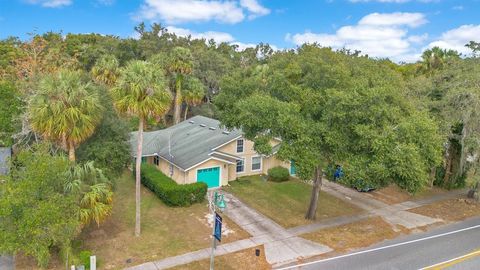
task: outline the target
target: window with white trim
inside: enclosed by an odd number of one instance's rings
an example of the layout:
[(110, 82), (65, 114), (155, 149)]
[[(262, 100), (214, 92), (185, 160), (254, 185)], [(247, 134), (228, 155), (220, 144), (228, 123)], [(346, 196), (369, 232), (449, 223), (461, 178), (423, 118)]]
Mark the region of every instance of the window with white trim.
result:
[(237, 142), (237, 153), (243, 153), (244, 151), (244, 140), (242, 139), (238, 139)]
[(244, 160), (242, 159), (238, 160), (236, 162), (236, 171), (237, 173), (241, 173), (244, 172)]
[(159, 156), (154, 156), (153, 162), (157, 167), (159, 164), (160, 160)]
[(261, 164), (262, 160), (261, 156), (255, 156), (257, 157), (252, 157), (252, 161), (251, 168), (252, 171), (256, 171), (261, 170)]

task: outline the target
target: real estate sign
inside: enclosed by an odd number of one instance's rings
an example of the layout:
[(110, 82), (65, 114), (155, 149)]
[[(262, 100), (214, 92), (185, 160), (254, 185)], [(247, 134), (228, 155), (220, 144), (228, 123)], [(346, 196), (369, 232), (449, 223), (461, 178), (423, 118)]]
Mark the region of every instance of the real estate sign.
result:
[(214, 237), (220, 242), (221, 242), (221, 238), (222, 224), (222, 220), (221, 216), (217, 213), (215, 211), (215, 230)]

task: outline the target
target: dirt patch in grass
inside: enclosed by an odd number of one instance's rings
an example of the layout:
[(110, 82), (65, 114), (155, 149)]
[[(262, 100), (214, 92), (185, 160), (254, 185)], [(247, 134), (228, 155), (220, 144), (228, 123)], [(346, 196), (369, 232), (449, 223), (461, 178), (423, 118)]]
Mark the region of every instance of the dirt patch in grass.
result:
[(416, 208), (408, 210), (408, 211), (419, 214), (435, 218), (439, 218), (448, 221), (458, 221), (463, 220), (467, 218), (480, 215), (480, 204), (473, 201), (469, 199), (463, 198), (455, 198), (436, 202), (431, 204)]
[(401, 203), (406, 201), (410, 201), (415, 200), (426, 198), (438, 194), (445, 193), (446, 190), (436, 187), (426, 189), (418, 193), (419, 194), (412, 195), (398, 187), (397, 185), (393, 184), (386, 187), (367, 193), (366, 194), (373, 197), (375, 199), (391, 205)]
[(393, 230), (392, 226), (386, 222), (380, 217), (372, 217), (360, 221), (336, 227), (325, 229), (302, 235), (301, 237), (329, 246), (336, 252), (345, 252), (351, 250), (369, 246), (387, 239), (392, 239), (398, 237), (399, 235), (408, 233), (407, 229), (397, 227), (397, 231)]
[[(141, 194), (142, 233), (138, 238), (134, 236), (135, 216), (135, 184), (131, 172), (126, 172), (117, 180), (112, 215), (100, 226), (92, 225), (84, 229), (79, 238), (81, 242), (76, 251), (89, 250), (97, 257), (98, 265), (97, 269), (121, 269), (139, 264), (206, 248), (210, 246), (212, 229), (208, 225), (207, 216), (209, 212), (207, 202), (193, 205), (189, 207), (168, 207), (162, 202), (150, 191), (142, 187)], [(223, 224), (231, 233), (222, 236), (222, 244), (250, 237), (248, 233), (243, 230), (226, 216), (222, 214)], [(35, 269), (33, 259), (25, 258), (19, 262), (26, 267), (16, 269)], [(53, 260), (50, 269), (63, 269), (64, 264), (58, 260)], [(127, 259), (131, 259), (131, 263), (127, 263)]]
[[(271, 267), (266, 260), (264, 254), (264, 249), (262, 245), (258, 247), (244, 250), (229, 254), (221, 256), (215, 257), (215, 269), (230, 270), (245, 270), (243, 269), (256, 270), (271, 269)], [(210, 263), (210, 259), (206, 260), (203, 260), (171, 268), (171, 270), (200, 270), (209, 269)], [(255, 256), (255, 249), (260, 249), (260, 256), (258, 257)]]
[[(245, 203), (284, 227), (288, 228), (308, 224), (313, 222), (303, 219), (307, 210), (311, 194), (311, 186), (299, 180), (294, 179), (284, 182), (277, 183), (263, 180), (260, 176), (247, 176), (239, 179), (230, 183), (229, 187), (223, 188), (228, 192), (232, 193)], [(317, 218), (316, 222), (324, 220), (329, 218), (357, 214), (363, 211), (352, 204), (321, 191), (319, 198), (317, 212), (316, 214)]]

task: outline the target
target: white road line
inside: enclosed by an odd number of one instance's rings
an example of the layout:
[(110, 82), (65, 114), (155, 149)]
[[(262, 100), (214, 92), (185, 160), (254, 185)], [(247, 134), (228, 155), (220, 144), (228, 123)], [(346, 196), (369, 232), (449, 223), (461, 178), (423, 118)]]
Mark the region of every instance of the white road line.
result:
[(480, 228), (480, 224), (475, 226), (469, 227), (457, 230), (444, 233), (431, 236), (404, 242), (376, 248), (357, 252), (343, 255), (311, 262), (286, 267), (282, 268), (278, 268), (277, 270), (283, 270), (292, 269), (300, 267), (314, 264), (324, 262), (335, 260), (339, 259), (358, 255), (377, 251), (395, 247), (406, 245), (422, 241), (424, 241), (441, 237), (470, 230)]

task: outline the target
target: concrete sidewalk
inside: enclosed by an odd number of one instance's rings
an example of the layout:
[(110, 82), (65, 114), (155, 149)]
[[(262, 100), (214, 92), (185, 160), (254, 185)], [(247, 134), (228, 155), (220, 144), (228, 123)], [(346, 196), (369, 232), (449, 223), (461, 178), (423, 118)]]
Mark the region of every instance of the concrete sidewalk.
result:
[[(264, 244), (265, 255), (267, 262), (273, 266), (282, 265), (296, 261), (300, 259), (323, 254), (333, 250), (328, 247), (299, 237), (285, 229), (270, 219), (247, 206), (231, 194), (225, 193), (225, 197), (228, 207), (225, 214), (253, 237), (250, 238), (220, 245), (215, 249), (215, 256), (219, 256), (254, 247)], [(164, 269), (196, 261), (210, 258), (210, 247), (200, 250), (152, 262), (144, 263), (127, 269), (131, 270), (155, 270)]]
[[(180, 265), (187, 264), (191, 262), (197, 261), (210, 258), (211, 248), (206, 248), (197, 251), (191, 252), (176, 256), (167, 258), (160, 260), (146, 263), (132, 267), (128, 268), (130, 270), (154, 270), (165, 269)], [(257, 243), (253, 238), (246, 239), (237, 241), (230, 243), (217, 246), (215, 252), (215, 256), (219, 256), (230, 253), (250, 248), (257, 246), (261, 244), (260, 242)]]
[(343, 200), (346, 200), (355, 205), (365, 210), (375, 216), (381, 216), (386, 221), (395, 227), (398, 225), (402, 226), (408, 229), (413, 229), (443, 221), (440, 219), (436, 219), (406, 211), (406, 210), (417, 207), (419, 203), (406, 203), (393, 205), (389, 205), (380, 201), (376, 200), (365, 194), (357, 191), (329, 181), (325, 181), (323, 189), (326, 192)]
[[(380, 216), (394, 226), (401, 225), (411, 229), (441, 221), (440, 219), (436, 219), (408, 212), (408, 210), (442, 200), (453, 198), (461, 194), (463, 190), (454, 191), (443, 194), (439, 194), (422, 200), (405, 202), (393, 205), (389, 205), (374, 199), (367, 195), (334, 183), (326, 181), (322, 190), (358, 206), (367, 212), (359, 215), (338, 217), (311, 224), (285, 229), (275, 222), (247, 206), (231, 194), (224, 194), (228, 207), (225, 214), (243, 229), (251, 234), (251, 238), (220, 245), (215, 249), (215, 255), (219, 256), (254, 247), (264, 245), (266, 259), (273, 267), (287, 264), (292, 261), (325, 253), (331, 251), (330, 247), (309, 241), (297, 236), (310, 232), (351, 223), (374, 216)], [(200, 260), (208, 259), (210, 255), (210, 247), (200, 250), (152, 262), (148, 262), (140, 265), (128, 268), (130, 270), (155, 270), (164, 269)]]
[[(300, 235), (332, 227), (339, 226), (359, 221), (370, 217), (379, 216), (383, 217), (388, 222), (394, 225), (408, 222), (420, 216), (423, 221), (416, 220), (416, 224), (409, 223), (408, 226), (411, 227), (414, 225), (424, 226), (426, 220), (433, 223), (433, 220), (442, 221), (439, 219), (434, 219), (406, 211), (439, 201), (454, 198), (467, 192), (465, 189), (450, 191), (445, 193), (439, 194), (423, 199), (412, 201), (408, 201), (392, 205), (377, 201), (367, 194), (358, 192), (339, 185), (334, 183), (328, 182), (326, 187), (321, 189), (343, 200), (347, 200), (351, 203), (365, 209), (367, 213), (350, 216), (344, 216), (332, 218), (315, 223), (296, 227), (288, 229), (291, 234)], [(409, 214), (406, 218), (404, 215), (405, 212)]]

